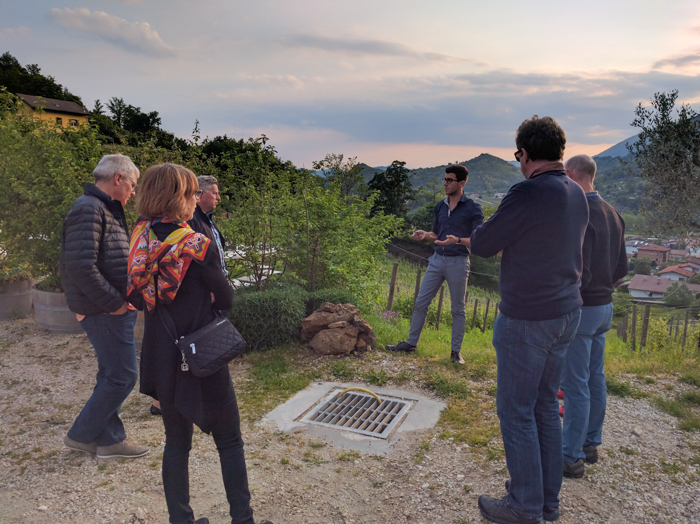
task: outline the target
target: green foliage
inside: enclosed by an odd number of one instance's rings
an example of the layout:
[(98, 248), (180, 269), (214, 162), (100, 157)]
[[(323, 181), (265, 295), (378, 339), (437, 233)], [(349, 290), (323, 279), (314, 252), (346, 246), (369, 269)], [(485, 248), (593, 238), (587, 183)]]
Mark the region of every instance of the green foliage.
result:
[(305, 315), (307, 316), (320, 307), (322, 303), (327, 302), (335, 304), (348, 304), (358, 305), (358, 298), (354, 293), (348, 290), (340, 288), (332, 288), (314, 291), (307, 294)]
[(337, 189), (341, 194), (347, 197), (354, 196), (364, 200), (368, 195), (368, 190), (367, 185), (363, 182), (362, 165), (358, 164), (356, 157), (349, 158), (344, 161), (344, 155), (340, 154), (328, 154), (323, 160), (319, 161), (313, 162), (313, 169), (323, 172), (324, 184)]
[(627, 382), (622, 382), (611, 376), (607, 376), (606, 379), (607, 392), (609, 394), (621, 397), (631, 397), (637, 399), (646, 397), (647, 394), (631, 385)]
[(248, 343), (248, 350), (252, 351), (274, 347), (298, 339), (306, 308), (306, 291), (293, 285), (275, 288), (271, 288), (264, 292), (248, 291), (235, 291), (232, 308), (229, 312), (228, 317)]
[[(62, 222), (73, 201), (81, 194), (84, 183), (93, 180), (90, 174), (102, 155), (102, 151), (94, 131), (86, 126), (65, 132), (54, 125), (38, 119), (18, 113), (5, 112), (0, 118), (0, 185), (4, 188), (0, 195), (0, 243), (14, 260), (28, 264), (34, 276), (58, 275)], [(0, 98), (4, 99), (3, 105), (8, 105), (12, 95), (2, 92)]]
[(632, 297), (627, 293), (614, 292), (612, 297), (613, 301), (613, 306), (614, 316), (619, 317), (624, 316), (624, 314), (629, 312), (632, 308)]
[(4, 248), (0, 245), (0, 283), (9, 283), (32, 278), (33, 274), (29, 265), (26, 261), (22, 262), (12, 259)]
[(635, 156), (640, 169), (640, 176), (647, 181), (645, 200), (642, 210), (651, 228), (656, 231), (664, 231), (672, 228), (682, 234), (700, 229), (700, 205), (696, 197), (700, 192), (700, 119), (690, 106), (684, 105), (674, 111), (678, 93), (677, 89), (667, 93), (655, 93), (649, 108), (645, 107), (640, 103), (635, 112), (635, 118), (632, 125), (640, 130), (637, 141), (629, 149)]
[(375, 215), (381, 211), (387, 215), (392, 215), (402, 218), (406, 217), (407, 211), (407, 203), (414, 198), (414, 192), (411, 182), (410, 172), (405, 166), (405, 162), (395, 160), (386, 170), (377, 172), (368, 185), (369, 190), (379, 192), (372, 208), (372, 214)]
[(335, 363), (334, 363), (331, 370), (331, 374), (336, 378), (345, 381), (350, 381), (354, 379), (355, 375), (355, 369), (349, 364), (347, 360), (341, 360)]
[(643, 275), (651, 275), (652, 261), (649, 257), (645, 257), (640, 260), (637, 260), (633, 267), (633, 273)]
[(78, 96), (74, 95), (59, 83), (51, 76), (42, 75), (39, 67), (35, 64), (30, 64), (24, 67), (8, 51), (0, 56), (0, 87), (5, 87), (9, 93), (19, 93), (56, 99), (76, 102), (82, 106), (82, 101)]
[(385, 385), (389, 380), (390, 378), (386, 371), (382, 368), (378, 371), (373, 368), (362, 374), (362, 377), (370, 384), (381, 386)]
[(450, 378), (436, 371), (429, 371), (425, 374), (424, 379), (425, 383), (435, 391), (440, 396), (444, 398), (452, 397), (460, 399), (466, 399), (469, 394), (469, 389), (467, 384), (461, 379)]
[(666, 291), (663, 301), (665, 305), (670, 307), (679, 306), (689, 306), (695, 302), (695, 296), (685, 283), (674, 282)]

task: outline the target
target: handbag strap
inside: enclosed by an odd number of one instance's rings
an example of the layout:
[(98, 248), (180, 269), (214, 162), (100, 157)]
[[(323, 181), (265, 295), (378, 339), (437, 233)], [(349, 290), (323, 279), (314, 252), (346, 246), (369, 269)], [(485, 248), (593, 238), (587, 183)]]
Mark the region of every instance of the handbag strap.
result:
[(178, 338), (176, 334), (176, 328), (172, 317), (169, 311), (163, 307), (155, 307), (161, 319), (163, 325), (165, 329), (168, 334), (173, 340), (176, 345), (178, 345)]

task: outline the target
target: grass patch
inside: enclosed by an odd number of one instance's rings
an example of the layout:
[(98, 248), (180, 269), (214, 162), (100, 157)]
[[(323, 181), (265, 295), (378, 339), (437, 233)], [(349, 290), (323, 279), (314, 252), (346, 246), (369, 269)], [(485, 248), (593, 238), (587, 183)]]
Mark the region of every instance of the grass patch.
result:
[(362, 374), (363, 378), (370, 384), (381, 386), (385, 385), (389, 381), (390, 377), (383, 368), (378, 371), (377, 372), (374, 368)]
[(342, 461), (353, 461), (360, 457), (361, 456), (360, 452), (353, 450), (348, 450), (337, 455), (337, 460)]
[(439, 422), (444, 431), (440, 435), (441, 439), (453, 438), (456, 443), (463, 442), (482, 453), (488, 459), (494, 460), (502, 457), (502, 448), (491, 449), (488, 444), (496, 437), (500, 436), (500, 427), (496, 416), (494, 399), (490, 397), (479, 395), (466, 400), (454, 398), (449, 401), (447, 407), (442, 411)]
[(679, 419), (678, 427), (682, 430), (687, 431), (691, 431), (700, 430), (700, 419), (693, 410), (700, 406), (700, 393), (692, 391), (675, 396), (677, 397), (670, 400), (659, 397), (654, 399), (654, 404), (665, 412)]
[(612, 376), (606, 376), (607, 391), (609, 394), (625, 398), (626, 397), (630, 397), (636, 399), (644, 398), (648, 396), (648, 394), (633, 386), (627, 382), (620, 381), (616, 378)]
[(452, 397), (460, 399), (466, 399), (469, 394), (469, 388), (463, 379), (456, 377), (447, 375), (434, 370), (430, 370), (425, 374), (423, 379), (426, 385), (435, 391), (435, 393), (444, 398)]
[(241, 411), (248, 420), (252, 422), (259, 420), (264, 414), (285, 401), (294, 394), (308, 386), (311, 381), (320, 377), (319, 371), (313, 367), (302, 363), (298, 356), (298, 348), (294, 346), (286, 346), (273, 349), (264, 353), (252, 353), (245, 356), (253, 365), (251, 372), (252, 378), (238, 387), (238, 400)]
[(352, 381), (355, 376), (355, 369), (351, 366), (347, 360), (341, 360), (333, 364), (331, 371), (332, 376), (343, 381)]

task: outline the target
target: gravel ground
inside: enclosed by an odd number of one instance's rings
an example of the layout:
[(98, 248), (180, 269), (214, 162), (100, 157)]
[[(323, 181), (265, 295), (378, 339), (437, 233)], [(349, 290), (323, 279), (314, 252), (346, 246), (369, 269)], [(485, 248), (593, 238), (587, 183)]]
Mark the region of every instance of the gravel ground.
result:
[[(164, 436), (161, 419), (148, 414), (149, 399), (134, 391), (124, 404), (122, 416), (130, 439), (151, 446), (148, 456), (134, 460), (102, 460), (64, 448), (62, 438), (92, 390), (97, 365), (91, 346), (84, 335), (49, 335), (36, 329), (33, 318), (0, 322), (0, 523), (167, 523), (167, 516), (160, 473)], [(455, 523), (482, 522), (476, 503), (479, 494), (504, 495), (504, 460), (488, 461), (464, 445), (438, 439), (439, 429), (423, 431), (403, 440), (392, 454), (384, 458), (351, 453), (300, 432), (290, 435), (279, 434), (273, 428), (244, 424), (243, 428), (255, 518), (280, 523)], [(650, 405), (649, 401), (610, 397), (599, 464), (587, 467), (583, 480), (565, 479), (561, 494), (562, 514), (559, 523), (700, 523), (700, 434), (676, 430), (676, 420)], [(212, 439), (196, 430), (190, 464), (191, 502), (197, 516), (207, 516), (213, 524), (229, 522), (217, 456)], [(654, 384), (638, 381), (634, 385), (654, 395), (672, 395), (691, 387), (676, 382), (676, 377), (658, 377)], [(235, 383), (246, 378), (249, 366), (244, 360), (230, 364)]]

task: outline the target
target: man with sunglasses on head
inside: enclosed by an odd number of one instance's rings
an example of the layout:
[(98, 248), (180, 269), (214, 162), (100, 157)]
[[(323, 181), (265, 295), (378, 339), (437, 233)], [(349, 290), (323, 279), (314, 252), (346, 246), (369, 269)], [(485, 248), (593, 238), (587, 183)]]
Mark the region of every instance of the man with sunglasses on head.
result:
[(389, 351), (415, 352), (426, 319), (429, 305), (438, 292), (444, 281), (447, 281), (450, 293), (452, 320), (451, 361), (458, 364), (465, 364), (460, 352), (465, 330), (465, 298), (470, 267), (470, 236), (473, 230), (483, 222), (483, 212), (480, 206), (464, 194), (463, 189), (468, 179), (468, 169), (461, 165), (450, 165), (445, 169), (446, 174), (443, 180), (446, 198), (437, 203), (434, 210), (434, 219), (432, 231), (416, 230), (411, 237), (416, 240), (427, 240), (435, 244), (435, 252), (430, 258), (414, 307), (408, 339), (395, 345), (385, 346)]
[(516, 133), (516, 159), (526, 180), (512, 186), (491, 218), (471, 234), (471, 249), (477, 256), (490, 257), (502, 252), (499, 286), (501, 296), (500, 313), (494, 325), (493, 342), (497, 357), (497, 390), (496, 403), (510, 480), (506, 482), (506, 494), (502, 499), (483, 495), (478, 500), (480, 512), (489, 521), (501, 524), (537, 524), (543, 519), (553, 521), (559, 517), (559, 493), (562, 482), (562, 430), (559, 418), (557, 395), (568, 346), (575, 337), (583, 304), (580, 289), (583, 268), (582, 248), (589, 215), (586, 197), (581, 187), (567, 176), (562, 161), (566, 140), (565, 133), (553, 118), (534, 116), (521, 124)]

